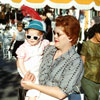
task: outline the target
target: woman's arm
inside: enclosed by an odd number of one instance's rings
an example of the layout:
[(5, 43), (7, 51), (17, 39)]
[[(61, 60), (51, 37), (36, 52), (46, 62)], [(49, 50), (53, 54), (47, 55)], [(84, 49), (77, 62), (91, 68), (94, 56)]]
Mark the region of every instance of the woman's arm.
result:
[(22, 86), (26, 89), (34, 89), (38, 90), (43, 93), (54, 97), (60, 99), (62, 99), (66, 97), (67, 96), (64, 92), (63, 93), (59, 87), (46, 86), (42, 85), (35, 84), (30, 81), (26, 81), (22, 80), (21, 83)]
[(82, 56), (81, 57), (83, 61), (84, 64), (85, 62), (85, 56), (80, 55)]

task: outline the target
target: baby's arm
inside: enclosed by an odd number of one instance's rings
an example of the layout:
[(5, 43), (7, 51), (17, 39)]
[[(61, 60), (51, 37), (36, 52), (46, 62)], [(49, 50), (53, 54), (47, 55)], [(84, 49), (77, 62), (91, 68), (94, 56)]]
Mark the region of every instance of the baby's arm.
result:
[(17, 67), (19, 68), (23, 75), (25, 75), (27, 71), (26, 70), (24, 64), (24, 59), (22, 58), (18, 58), (17, 63)]
[(50, 45), (55, 45), (55, 43), (54, 42), (50, 42)]

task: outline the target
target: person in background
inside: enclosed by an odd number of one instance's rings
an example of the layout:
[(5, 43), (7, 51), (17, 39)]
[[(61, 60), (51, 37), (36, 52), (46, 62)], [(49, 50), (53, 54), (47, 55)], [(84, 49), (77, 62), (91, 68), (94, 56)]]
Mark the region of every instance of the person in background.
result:
[[(100, 16), (95, 16), (91, 19), (90, 24), (90, 28), (95, 24), (99, 24), (100, 22)], [(90, 32), (87, 31), (90, 29), (86, 29), (84, 32), (84, 40), (82, 41), (86, 41), (92, 38), (93, 34)], [(77, 45), (78, 49), (79, 50), (77, 50), (80, 55), (80, 52), (82, 48), (82, 43), (78, 43)]]
[(51, 21), (47, 15), (49, 12), (47, 14), (45, 11), (40, 14), (40, 15), (46, 26), (47, 35), (46, 33), (44, 36), (44, 38), (50, 40), (48, 41), (52, 42), (52, 32)]
[(82, 41), (86, 41), (91, 38), (91, 34), (90, 32), (90, 36), (88, 32), (89, 28), (90, 28), (95, 24), (99, 24), (100, 22), (100, 16), (94, 16), (90, 21), (90, 27), (85, 30), (84, 33), (85, 37), (84, 35), (84, 40)]
[(95, 24), (99, 24), (100, 22), (100, 16), (95, 16), (91, 19), (91, 23), (90, 27), (91, 27)]
[(89, 37), (92, 37), (88, 40), (83, 42), (82, 47), (82, 49), (80, 53), (83, 61), (84, 63), (84, 70), (85, 68), (84, 77), (82, 79), (82, 87), (87, 97), (87, 100), (98, 100), (98, 96), (100, 87), (100, 24), (95, 24), (88, 30), (88, 34), (92, 36)]
[[(17, 23), (17, 28), (15, 32), (13, 32), (13, 37), (11, 42), (11, 45), (10, 45), (10, 51), (13, 44), (14, 43), (14, 46), (12, 51), (12, 56), (16, 57), (16, 53), (15, 54), (16, 51), (19, 46), (24, 43), (24, 38), (25, 38), (25, 32), (23, 28), (23, 23), (19, 22)], [(14, 42), (15, 42), (15, 43)]]
[(36, 100), (59, 100), (63, 99), (64, 100), (68, 100), (67, 96), (68, 97), (71, 94), (75, 93), (77, 91), (76, 86), (80, 87), (79, 85), (82, 78), (84, 72), (82, 59), (81, 58), (79, 54), (77, 52), (75, 48), (75, 45), (77, 42), (80, 30), (80, 26), (79, 22), (75, 17), (68, 15), (66, 16), (60, 16), (56, 18), (56, 24), (54, 32), (54, 37), (55, 45), (50, 45), (45, 48), (43, 55), (43, 59), (40, 65), (39, 72), (39, 84), (36, 84), (31, 81), (35, 81), (34, 75), (28, 72), (25, 76), (21, 81), (21, 86), (25, 88), (23, 89), (35, 89), (39, 91), (40, 91), (40, 95), (38, 99)]
[[(24, 78), (25, 74), (29, 71), (35, 75), (36, 79), (35, 84), (38, 84), (38, 74), (39, 68), (42, 58), (44, 48), (48, 45), (49, 45), (49, 41), (45, 39), (43, 39), (43, 35), (47, 33), (43, 30), (43, 26), (41, 22), (37, 20), (34, 20), (30, 22), (29, 26), (25, 28), (26, 32), (25, 37), (25, 42), (17, 49), (16, 53), (17, 55), (18, 71), (22, 78)], [(25, 100), (36, 100), (36, 97), (37, 99), (39, 95), (39, 91), (32, 89), (28, 91), (27, 91), (26, 95)]]

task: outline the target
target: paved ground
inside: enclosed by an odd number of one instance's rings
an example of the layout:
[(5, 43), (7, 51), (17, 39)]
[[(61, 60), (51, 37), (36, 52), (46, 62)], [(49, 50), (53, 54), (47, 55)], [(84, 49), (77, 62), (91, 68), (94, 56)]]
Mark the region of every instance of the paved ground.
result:
[(0, 48), (0, 100), (18, 100), (18, 88), (20, 85), (20, 78), (17, 72), (16, 67), (16, 61), (14, 60), (10, 60), (2, 59), (2, 52)]

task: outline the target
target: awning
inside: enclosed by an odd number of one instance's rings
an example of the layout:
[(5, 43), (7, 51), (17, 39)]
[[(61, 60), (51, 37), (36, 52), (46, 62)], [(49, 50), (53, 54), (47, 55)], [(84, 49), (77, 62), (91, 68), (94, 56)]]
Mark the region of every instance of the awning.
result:
[(19, 8), (23, 5), (26, 5), (32, 8), (42, 8), (46, 6), (47, 5), (51, 7), (52, 8), (64, 9), (68, 9), (74, 6), (76, 8), (82, 10), (87, 10), (93, 8), (98, 11), (100, 11), (100, 0), (0, 0), (2, 4), (3, 2), (4, 4), (7, 3), (14, 7)]

